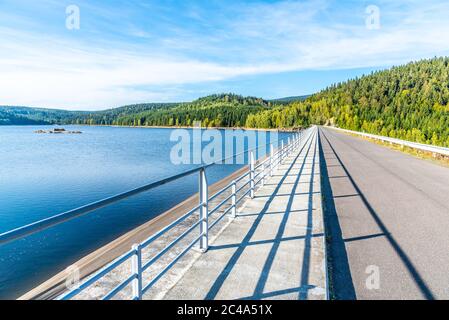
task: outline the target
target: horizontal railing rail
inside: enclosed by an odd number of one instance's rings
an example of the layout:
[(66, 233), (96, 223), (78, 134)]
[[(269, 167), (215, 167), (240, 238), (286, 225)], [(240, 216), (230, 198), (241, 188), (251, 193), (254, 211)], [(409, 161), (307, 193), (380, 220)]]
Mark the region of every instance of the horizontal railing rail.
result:
[[(270, 154), (264, 159), (256, 162), (254, 157), (255, 151), (265, 146), (260, 146), (251, 150), (247, 150), (241, 153), (249, 154), (249, 170), (244, 173), (209, 198), (208, 193), (208, 186), (205, 169), (229, 159), (223, 159), (210, 164), (204, 165), (170, 177), (118, 195), (33, 223), (7, 232), (0, 235), (0, 245), (22, 238), (65, 222), (116, 202), (199, 172), (199, 204), (141, 243), (134, 245), (130, 251), (124, 254), (86, 278), (79, 286), (61, 295), (58, 299), (65, 300), (73, 298), (126, 262), (131, 260), (132, 270), (131, 274), (102, 298), (106, 300), (111, 299), (127, 287), (132, 285), (132, 299), (139, 299), (181, 258), (198, 243), (202, 252), (208, 251), (209, 231), (217, 225), (227, 214), (232, 218), (236, 217), (236, 209), (239, 204), (246, 197), (254, 198), (254, 191), (260, 184), (264, 185), (267, 175), (271, 176), (284, 159), (290, 155), (295, 148), (301, 145), (304, 140), (309, 140), (311, 135), (311, 129), (294, 133), (292, 138), (288, 137), (288, 142), (281, 141), (281, 146), (275, 151), (273, 144), (270, 145)], [(143, 273), (147, 270), (157, 261), (199, 227), (201, 233), (192, 241), (165, 267), (147, 284), (143, 286)], [(142, 263), (142, 251), (171, 230), (195, 214), (200, 215), (197, 220), (178, 236), (146, 262)], [(231, 202), (230, 206), (223, 210), (213, 223), (209, 224), (209, 218), (229, 202)], [(209, 210), (209, 204), (227, 191), (231, 193)], [(243, 195), (237, 196), (242, 191)], [(236, 186), (242, 182), (242, 186)], [(245, 177), (249, 181), (244, 181)]]
[(446, 156), (449, 156), (449, 148), (442, 147), (419, 143), (394, 138), (377, 135), (361, 132), (351, 130), (343, 129), (336, 127), (331, 127), (327, 127), (333, 129), (340, 131), (358, 135), (377, 140), (390, 143), (396, 144), (402, 146), (406, 146), (415, 149), (423, 151), (429, 152)]
[(0, 245), (17, 240), (44, 230), (81, 216), (120, 201), (128, 198), (156, 188), (174, 181), (191, 175), (198, 172), (203, 168), (208, 167), (212, 165), (208, 165), (200, 168), (196, 168), (161, 180), (108, 198), (62, 213), (16, 229), (4, 233), (0, 235)]

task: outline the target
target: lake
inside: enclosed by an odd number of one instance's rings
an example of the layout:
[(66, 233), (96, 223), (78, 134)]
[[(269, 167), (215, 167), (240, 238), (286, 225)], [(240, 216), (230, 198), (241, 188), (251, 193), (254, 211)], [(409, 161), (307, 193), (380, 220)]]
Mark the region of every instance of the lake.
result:
[[(53, 127), (11, 126), (0, 126), (0, 233), (4, 232), (107, 197), (180, 173), (198, 166), (193, 164), (176, 165), (171, 162), (170, 153), (176, 143), (169, 140), (174, 129), (65, 126), (67, 130), (81, 130), (83, 134), (36, 134), (34, 131)], [(0, 299), (10, 299), (18, 297), (92, 251), (160, 214), (197, 192), (197, 175), (193, 175), (75, 219), (42, 232), (0, 247)], [(243, 166), (238, 164), (215, 165), (206, 171), (210, 183), (217, 182)], [(289, 133), (279, 133), (278, 139), (287, 139)], [(268, 133), (265, 141), (273, 137), (274, 133)], [(237, 131), (237, 135), (245, 135), (244, 131)], [(254, 133), (264, 137), (263, 131)], [(191, 143), (196, 143), (194, 134)]]

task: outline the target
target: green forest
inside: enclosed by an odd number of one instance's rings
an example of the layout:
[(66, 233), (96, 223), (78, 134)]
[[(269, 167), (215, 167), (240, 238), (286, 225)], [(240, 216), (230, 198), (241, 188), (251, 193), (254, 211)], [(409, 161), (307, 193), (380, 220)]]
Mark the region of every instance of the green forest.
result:
[(246, 127), (257, 128), (282, 128), (307, 126), (311, 124), (326, 125), (335, 125), (342, 128), (387, 136), (417, 142), (449, 147), (449, 58), (437, 58), (429, 60), (424, 60), (393, 68), (388, 70), (376, 72), (370, 75), (334, 85), (308, 98), (303, 102), (294, 102), (284, 107), (277, 107), (248, 116)]
[(202, 98), (190, 103), (185, 103), (169, 107), (143, 111), (136, 113), (122, 115), (113, 120), (111, 124), (115, 125), (138, 126), (193, 126), (195, 121), (201, 121), (203, 127), (243, 127), (249, 115), (265, 110), (269, 110), (272, 106), (272, 103), (259, 98), (249, 97), (244, 97), (232, 94), (222, 94), (220, 95), (214, 95)]
[(0, 124), (73, 124), (135, 126), (193, 126), (195, 121), (201, 121), (203, 126), (212, 127), (278, 128), (279, 129), (304, 127), (312, 124), (325, 125), (335, 125), (339, 127), (413, 141), (449, 147), (449, 58), (436, 58), (410, 63), (333, 85), (320, 92), (310, 96), (294, 97), (269, 101), (258, 98), (229, 94), (212, 95), (187, 103), (156, 103), (132, 105), (98, 112), (76, 112), (18, 107), (0, 107)]

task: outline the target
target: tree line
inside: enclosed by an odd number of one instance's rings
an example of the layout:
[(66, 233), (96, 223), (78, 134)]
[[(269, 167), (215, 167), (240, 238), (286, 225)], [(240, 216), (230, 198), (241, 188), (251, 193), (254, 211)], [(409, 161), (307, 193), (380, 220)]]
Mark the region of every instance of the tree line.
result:
[(139, 126), (193, 126), (195, 122), (200, 121), (204, 127), (241, 127), (245, 126), (248, 115), (269, 109), (272, 105), (272, 103), (259, 98), (251, 97), (245, 97), (233, 94), (221, 94), (219, 95), (213, 95), (198, 99), (190, 103), (170, 104), (148, 108), (137, 108), (133, 106), (120, 108), (120, 110), (114, 109), (114, 115), (111, 110), (107, 115), (105, 112), (83, 115), (69, 120), (73, 123), (79, 124), (100, 125)]
[(418, 142), (449, 147), (449, 57), (418, 61), (402, 66), (394, 67), (388, 70), (375, 72), (367, 76), (336, 84), (308, 98), (303, 102), (294, 102), (285, 107), (278, 107), (249, 116), (246, 123), (246, 127), (257, 128), (284, 128), (311, 125), (309, 124), (334, 125), (343, 128)]

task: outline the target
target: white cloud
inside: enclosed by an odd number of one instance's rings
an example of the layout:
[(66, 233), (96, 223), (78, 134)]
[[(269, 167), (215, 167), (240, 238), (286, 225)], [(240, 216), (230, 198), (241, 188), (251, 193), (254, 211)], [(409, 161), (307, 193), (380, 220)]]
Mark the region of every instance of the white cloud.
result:
[[(0, 104), (44, 106), (78, 109), (96, 109), (138, 102), (179, 100), (178, 91), (160, 89), (176, 87), (180, 85), (224, 80), (240, 76), (312, 69), (336, 69), (362, 67), (375, 67), (401, 63), (420, 58), (449, 53), (449, 20), (445, 16), (449, 9), (449, 3), (440, 1), (416, 2), (390, 2), (384, 1), (379, 4), (383, 21), (381, 30), (372, 31), (365, 29), (364, 7), (345, 8), (335, 13), (335, 2), (322, 0), (301, 2), (291, 1), (267, 4), (249, 4), (232, 7), (228, 13), (234, 17), (214, 21), (215, 33), (201, 33), (185, 30), (176, 36), (157, 40), (158, 48), (153, 42), (139, 45), (114, 41), (84, 42), (58, 37), (45, 37), (39, 34), (0, 27)], [(139, 38), (151, 39), (154, 35), (133, 26), (128, 27), (130, 33)], [(202, 20), (200, 11), (195, 11), (195, 19)]]

